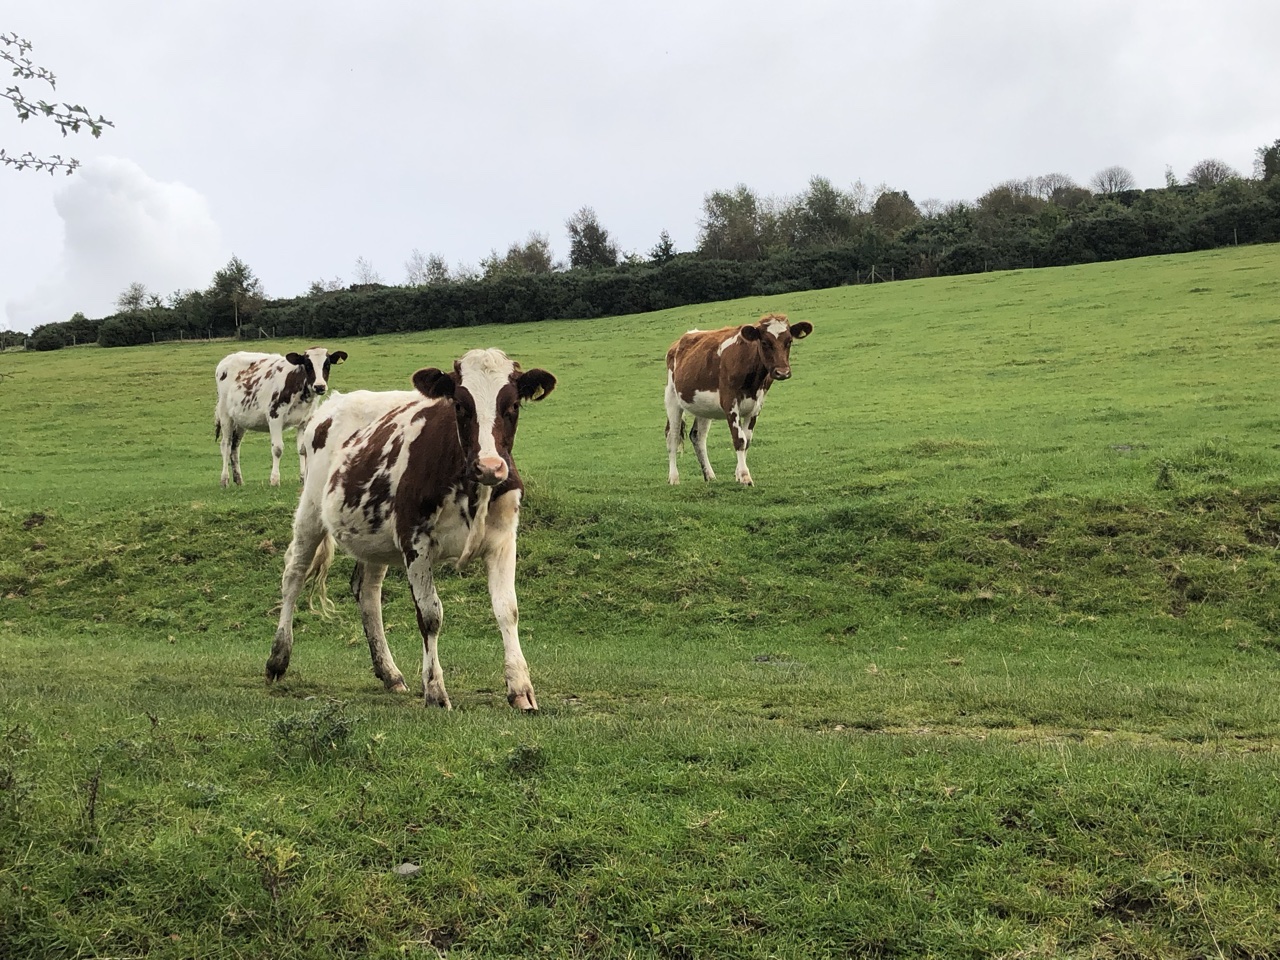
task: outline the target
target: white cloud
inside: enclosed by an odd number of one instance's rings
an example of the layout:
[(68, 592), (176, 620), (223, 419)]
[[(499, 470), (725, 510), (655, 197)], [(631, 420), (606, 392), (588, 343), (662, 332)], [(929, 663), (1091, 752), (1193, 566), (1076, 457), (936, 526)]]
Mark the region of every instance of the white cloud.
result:
[(156, 181), (131, 160), (102, 156), (85, 164), (67, 186), (55, 193), (53, 204), (63, 224), (63, 246), (56, 271), (29, 293), (12, 298), (5, 304), (11, 327), (28, 330), (39, 324), (66, 320), (77, 310), (95, 318), (112, 313), (117, 296), (133, 282), (141, 282), (151, 291), (165, 296), (178, 289), (206, 287), (225, 258), (221, 233), (202, 194), (181, 183)]

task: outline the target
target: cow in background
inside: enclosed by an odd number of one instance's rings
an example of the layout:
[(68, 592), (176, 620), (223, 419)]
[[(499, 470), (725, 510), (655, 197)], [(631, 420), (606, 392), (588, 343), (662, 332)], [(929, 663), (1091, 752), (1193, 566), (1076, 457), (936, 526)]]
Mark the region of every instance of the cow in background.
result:
[(758, 416), (771, 384), (791, 377), (789, 353), (793, 341), (807, 337), (814, 329), (807, 320), (791, 324), (785, 314), (770, 313), (756, 323), (710, 331), (690, 331), (678, 339), (667, 351), (667, 381), (665, 399), (667, 416), (666, 435), (669, 454), (669, 483), (678, 485), (677, 455), (684, 439), (684, 413), (690, 414), (694, 421), (688, 433), (706, 481), (716, 479), (707, 455), (707, 432), (711, 420), (727, 420), (737, 458), (736, 479), (745, 486), (754, 484), (745, 460)]
[(519, 413), (524, 402), (541, 400), (555, 388), (555, 377), (541, 369), (524, 371), (498, 349), (468, 351), (447, 374), (435, 368), (419, 369), (412, 378), (415, 391), (354, 391), (323, 403), (301, 436), (308, 450), (308, 467), (285, 560), (280, 617), (266, 671), (268, 682), (280, 679), (288, 669), (293, 641), (292, 615), (305, 584), (314, 583), (323, 608), (327, 602), (323, 585), (337, 545), (357, 559), (351, 582), (370, 650), (374, 673), (390, 691), (407, 689), (386, 642), (381, 607), (381, 587), (390, 563), (404, 566), (423, 642), (422, 690), (425, 704), (450, 708), (437, 648), (443, 613), (432, 575), (435, 565), (452, 559), (460, 569), (476, 555), (485, 558), (492, 605), (503, 639), (507, 700), (517, 710), (537, 711), (537, 703), (519, 641), (515, 582), (517, 521), (524, 487), (511, 456)]
[[(246, 430), (265, 431), (270, 433), (272, 456), (271, 486), (279, 486), (284, 429), (304, 426), (327, 387), (330, 367), (348, 359), (345, 351), (328, 352), (324, 347), (313, 347), (302, 353), (290, 353), (285, 356), (241, 351), (225, 357), (216, 367), (217, 401), (215, 415), (215, 438), (220, 440), (222, 459), (221, 485), (226, 488), (232, 476), (237, 486), (243, 483), (240, 467), (240, 445)], [(300, 458), (300, 476), (305, 476), (305, 459)]]

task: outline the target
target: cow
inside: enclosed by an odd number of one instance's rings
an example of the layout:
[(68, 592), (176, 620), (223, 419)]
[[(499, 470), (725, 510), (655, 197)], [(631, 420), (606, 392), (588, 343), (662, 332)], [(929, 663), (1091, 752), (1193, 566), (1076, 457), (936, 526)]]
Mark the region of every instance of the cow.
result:
[(468, 351), (447, 374), (436, 368), (419, 369), (412, 378), (415, 391), (356, 391), (326, 400), (306, 428), (302, 439), (308, 450), (308, 470), (294, 518), (292, 542), (286, 552), (279, 620), (266, 670), (268, 684), (283, 677), (291, 660), (293, 615), (300, 593), (309, 582), (325, 606), (324, 582), (337, 545), (357, 560), (350, 584), (361, 616), (375, 674), (389, 691), (408, 689), (387, 645), (381, 610), (381, 587), (389, 565), (401, 564), (405, 569), (423, 643), (422, 689), (424, 705), (451, 708), (436, 647), (443, 613), (432, 574), (436, 565), (452, 559), (460, 570), (475, 556), (485, 557), (492, 606), (504, 643), (507, 701), (516, 709), (534, 713), (537, 703), (519, 641), (515, 576), (517, 522), (524, 488), (511, 453), (522, 404), (547, 397), (557, 380), (542, 368), (525, 371), (498, 349)]
[(667, 416), (666, 435), (669, 458), (669, 484), (679, 484), (677, 456), (684, 439), (684, 413), (694, 418), (688, 433), (706, 481), (716, 479), (705, 448), (710, 420), (727, 420), (737, 459), (735, 478), (744, 485), (754, 485), (745, 460), (757, 419), (771, 384), (791, 377), (789, 353), (792, 342), (812, 334), (813, 326), (807, 320), (791, 324), (785, 314), (769, 313), (755, 323), (709, 331), (690, 330), (671, 345), (666, 355), (667, 375), (665, 402)]
[[(345, 351), (328, 352), (323, 347), (312, 347), (304, 352), (281, 355), (240, 351), (226, 356), (216, 367), (217, 403), (215, 413), (215, 438), (220, 440), (222, 459), (221, 485), (225, 488), (233, 476), (236, 486), (243, 483), (240, 467), (240, 444), (246, 430), (265, 431), (270, 433), (272, 456), (271, 486), (278, 486), (280, 481), (280, 461), (283, 451), (283, 432), (286, 428), (304, 425), (327, 388), (330, 367), (348, 359)], [(305, 458), (300, 457), (300, 477), (305, 473)]]

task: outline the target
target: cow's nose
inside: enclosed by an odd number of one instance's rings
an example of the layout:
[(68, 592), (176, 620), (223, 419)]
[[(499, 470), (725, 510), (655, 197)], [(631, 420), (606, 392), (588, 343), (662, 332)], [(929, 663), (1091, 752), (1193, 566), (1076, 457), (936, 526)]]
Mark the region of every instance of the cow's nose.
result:
[(508, 468), (505, 460), (500, 457), (485, 457), (477, 460), (476, 467), (476, 478), (479, 483), (489, 486), (494, 486), (504, 481), (508, 474)]
[(322, 384), (316, 384), (314, 389), (317, 394), (323, 394), (326, 390), (326, 386)]
[(775, 380), (782, 381), (789, 379), (792, 374), (789, 369), (778, 369), (780, 370), (775, 370), (773, 375)]

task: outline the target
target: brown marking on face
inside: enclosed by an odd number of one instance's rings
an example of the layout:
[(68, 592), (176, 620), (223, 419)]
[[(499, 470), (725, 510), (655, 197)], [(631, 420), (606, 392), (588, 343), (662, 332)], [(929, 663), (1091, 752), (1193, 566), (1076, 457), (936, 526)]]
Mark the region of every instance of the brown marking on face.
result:
[(281, 408), (288, 408), (293, 402), (295, 397), (305, 397), (311, 382), (314, 378), (309, 365), (305, 368), (294, 364), (285, 377), (283, 386), (278, 392), (273, 394), (269, 408), (269, 416), (273, 418), (278, 417)]

